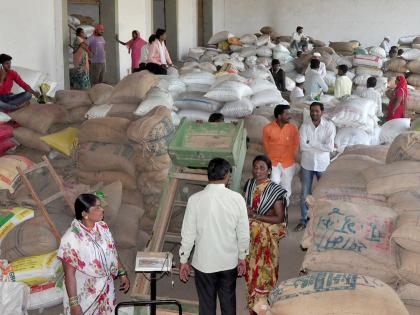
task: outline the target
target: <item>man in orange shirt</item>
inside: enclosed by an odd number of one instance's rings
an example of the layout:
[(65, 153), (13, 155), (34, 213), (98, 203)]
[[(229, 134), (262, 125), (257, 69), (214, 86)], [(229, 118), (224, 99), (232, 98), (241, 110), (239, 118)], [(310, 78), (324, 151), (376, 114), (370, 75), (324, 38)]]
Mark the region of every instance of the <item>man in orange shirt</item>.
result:
[(291, 185), (293, 177), (295, 173), (296, 165), (295, 159), (300, 142), (298, 129), (296, 125), (289, 123), (291, 117), (289, 112), (290, 106), (288, 105), (277, 105), (274, 110), (274, 114), (275, 120), (263, 128), (263, 145), (265, 151), (271, 160), (273, 165), (271, 179), (274, 182), (281, 185), (287, 192), (288, 199), (290, 198), (291, 192)]

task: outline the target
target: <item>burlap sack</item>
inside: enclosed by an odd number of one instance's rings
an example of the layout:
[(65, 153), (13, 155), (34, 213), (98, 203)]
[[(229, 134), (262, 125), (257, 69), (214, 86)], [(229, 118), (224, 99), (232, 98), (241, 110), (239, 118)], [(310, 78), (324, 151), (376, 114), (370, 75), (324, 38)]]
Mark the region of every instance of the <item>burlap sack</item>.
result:
[(294, 59), (293, 62), (295, 66), (296, 71), (301, 74), (304, 74), (307, 68), (310, 63), (313, 56), (312, 54), (303, 54), (298, 58)]
[(145, 214), (145, 216), (150, 219), (153, 220), (155, 219), (160, 205), (161, 193), (157, 193), (159, 194), (147, 194), (143, 195)]
[[(244, 118), (244, 126), (247, 131), (247, 135), (250, 140), (251, 144), (252, 143), (262, 144), (263, 128), (271, 122), (266, 118), (262, 116), (258, 115), (251, 115)], [(273, 120), (274, 118), (274, 108), (273, 110)]]
[(420, 254), (420, 209), (419, 211), (406, 213), (400, 215), (398, 219), (397, 228), (392, 235), (392, 240), (397, 244), (407, 250)]
[(397, 292), (401, 300), (407, 305), (415, 306), (419, 308), (420, 308), (420, 286), (417, 286), (413, 284), (405, 284), (407, 285), (403, 285), (398, 288)]
[(19, 143), (25, 147), (31, 148), (37, 150), (45, 152), (49, 152), (51, 149), (46, 143), (39, 139), (43, 136), (43, 135), (37, 132), (23, 127), (20, 127), (13, 130), (13, 135)]
[(130, 120), (124, 118), (110, 117), (106, 117), (104, 118), (99, 118), (93, 119), (86, 121), (81, 125), (78, 138), (80, 144), (91, 142), (99, 142), (108, 143), (123, 144), (128, 143), (128, 140), (126, 132), (128, 127), (130, 123)]
[(346, 148), (342, 154), (343, 156), (349, 154), (364, 155), (373, 158), (382, 162), (385, 162), (388, 150), (389, 150), (389, 145), (376, 145), (372, 146), (366, 145), (352, 145), (354, 146), (350, 146), (346, 147)]
[(121, 181), (117, 181), (103, 187), (101, 190), (104, 193), (106, 204), (104, 208), (104, 221), (109, 224), (113, 224), (117, 220), (119, 216), (119, 212), (122, 202), (123, 190), (123, 186)]
[(285, 42), (290, 43), (292, 41), (292, 37), (291, 36), (287, 36), (281, 35), (283, 36), (278, 36), (277, 39), (277, 41), (281, 42)]
[(388, 283), (392, 283), (397, 279), (395, 254), (390, 245), (390, 238), (398, 215), (390, 208), (373, 205), (364, 205), (347, 202), (327, 200), (318, 200), (310, 211), (311, 218), (306, 235), (310, 244), (302, 266), (309, 271), (326, 271), (341, 272), (345, 271), (376, 277)]
[(246, 179), (248, 179), (250, 175), (251, 177), (252, 175), (253, 165), (253, 161), (255, 157), (259, 155), (264, 154), (264, 150), (262, 144), (250, 143), (249, 142), (247, 150), (244, 164), (243, 169), (243, 178), (245, 173), (246, 174), (248, 175)]
[(347, 202), (357, 204), (370, 206), (371, 205), (384, 207), (388, 207), (387, 200), (386, 196), (368, 194), (364, 188), (332, 188), (328, 189), (318, 189), (313, 193), (313, 197), (318, 200), (323, 199), (332, 201), (336, 201)]
[(61, 105), (66, 109), (70, 109), (76, 107), (90, 105), (92, 105), (92, 100), (91, 100), (87, 91), (77, 90), (60, 90), (55, 93), (55, 101), (56, 103)]
[(164, 188), (165, 183), (167, 182), (169, 169), (165, 169), (158, 171), (144, 172), (140, 174), (137, 181), (137, 185), (139, 189), (144, 195), (149, 194), (158, 194), (162, 192)]
[(350, 170), (348, 171), (334, 170), (336, 171), (330, 172), (326, 171), (323, 175), (313, 191), (314, 194), (320, 193), (323, 191), (329, 190), (333, 188), (353, 188), (366, 189), (366, 184), (362, 175), (360, 171), (355, 172)]
[(394, 209), (397, 213), (402, 214), (405, 212), (415, 211), (419, 211), (420, 197), (420, 190), (414, 190), (410, 191), (403, 191), (392, 194), (388, 197), (388, 203), (390, 207)]
[(79, 181), (85, 184), (94, 185), (100, 182), (104, 182), (105, 184), (109, 184), (117, 181), (121, 181), (123, 188), (127, 189), (131, 189), (133, 190), (137, 189), (136, 179), (135, 175), (129, 175), (125, 172), (111, 171), (105, 171), (91, 172), (76, 170), (76, 175)]
[(133, 157), (133, 161), (137, 170), (141, 172), (156, 171), (169, 168), (171, 164), (171, 159), (169, 155), (165, 154), (157, 156), (149, 157), (145, 157), (142, 153), (136, 152)]
[(265, 26), (260, 29), (260, 33), (270, 35), (274, 31), (273, 27), (269, 26)]
[(420, 307), (405, 304), (407, 310), (409, 314), (410, 315), (420, 315)]
[(420, 113), (420, 91), (418, 90), (410, 90), (409, 93), (407, 105), (407, 109), (415, 111), (416, 113)]
[(110, 110), (107, 114), (107, 117), (120, 117), (125, 118), (131, 120), (138, 119), (136, 118), (138, 117), (133, 114), (136, 109), (137, 109), (138, 105), (139, 104), (113, 104)]
[(398, 135), (394, 140), (391, 145), (387, 155), (386, 162), (389, 163), (406, 160), (413, 161), (420, 161), (420, 132), (416, 131), (411, 131), (413, 132), (408, 132)]
[(390, 71), (400, 73), (404, 73), (406, 70), (407, 72), (407, 61), (401, 58), (392, 58), (388, 63), (387, 70)]
[(353, 170), (356, 171), (362, 171), (367, 168), (375, 166), (379, 166), (384, 163), (382, 161), (375, 159), (371, 157), (358, 154), (347, 154), (340, 157), (331, 163), (328, 168), (328, 172), (337, 171), (349, 171)]
[(407, 63), (407, 67), (409, 71), (416, 74), (420, 74), (420, 61), (418, 60), (414, 60)]
[(408, 77), (407, 82), (411, 85), (412, 85), (416, 87), (420, 87), (420, 74), (412, 74)]
[(122, 171), (132, 176), (135, 172), (135, 167), (133, 159), (134, 151), (131, 146), (122, 144), (105, 144), (94, 142), (81, 144), (77, 153), (77, 162), (78, 168), (84, 171)]
[(88, 94), (93, 104), (98, 105), (104, 104), (108, 104), (108, 101), (113, 91), (113, 86), (104, 83), (100, 83), (95, 85), (87, 91)]
[(325, 47), (327, 46), (326, 43), (320, 40), (318, 40), (312, 39), (311, 41), (315, 48), (321, 47)]
[(158, 82), (158, 78), (150, 72), (146, 71), (142, 71), (140, 72), (134, 73), (127, 76), (116, 85), (111, 95), (110, 102), (111, 104), (126, 103), (139, 103), (144, 99), (146, 94), (152, 87), (156, 86)]
[(269, 296), (269, 302), (270, 306), (267, 315), (356, 315), (409, 315), (404, 305), (396, 293), (392, 288), (381, 281), (371, 277), (353, 274), (345, 273), (320, 272), (284, 281), (272, 290)]
[(59, 105), (53, 104), (29, 104), (31, 105), (22, 108), (9, 114), (19, 125), (38, 132), (42, 134), (46, 134), (51, 126), (55, 123), (63, 122), (67, 122), (67, 111)]
[(90, 107), (91, 106), (79, 106), (68, 110), (68, 122), (71, 123), (77, 123), (86, 120), (85, 116), (88, 111), (89, 111)]
[(353, 53), (353, 50), (357, 48), (359, 46), (353, 42), (330, 42), (329, 47), (330, 47), (336, 51), (347, 52)]
[(142, 193), (138, 190), (133, 190), (123, 189), (122, 199), (123, 203), (137, 206), (144, 209), (143, 198), (143, 197)]
[(414, 190), (419, 187), (420, 169), (420, 162), (410, 161), (399, 161), (393, 163), (369, 168), (363, 171), (363, 175), (367, 185), (367, 191), (372, 194), (390, 195), (401, 191), (410, 190)]
[(144, 210), (138, 207), (131, 205), (126, 204), (122, 204), (119, 213), (118, 220), (112, 225), (110, 227), (111, 232), (116, 242), (117, 248), (128, 248), (135, 247), (137, 242), (136, 237), (138, 233), (139, 223), (139, 219), (144, 215)]
[(156, 107), (143, 117), (135, 121), (130, 124), (127, 130), (127, 134), (129, 139), (137, 143), (143, 144), (144, 143), (152, 143), (160, 140), (165, 138), (169, 138), (174, 132), (174, 128), (171, 115), (171, 111), (167, 108), (163, 106)]
[(420, 286), (420, 254), (414, 252), (408, 251), (400, 247), (398, 249), (398, 274), (406, 281), (414, 284)]
[(331, 55), (335, 53), (335, 50), (333, 48), (329, 47), (316, 47), (314, 50), (314, 52), (318, 52), (320, 53), (324, 52), (329, 54)]

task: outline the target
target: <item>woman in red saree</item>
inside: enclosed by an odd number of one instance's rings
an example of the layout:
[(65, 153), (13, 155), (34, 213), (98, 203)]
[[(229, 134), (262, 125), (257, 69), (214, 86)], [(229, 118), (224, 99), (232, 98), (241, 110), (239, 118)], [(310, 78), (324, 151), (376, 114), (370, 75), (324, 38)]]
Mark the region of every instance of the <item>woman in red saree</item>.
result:
[(246, 201), (248, 209), (251, 235), (250, 253), (247, 259), (247, 271), (245, 277), (248, 289), (248, 309), (252, 315), (254, 305), (261, 299), (266, 298), (271, 290), (275, 285), (278, 279), (279, 261), (279, 240), (285, 236), (285, 231), (287, 215), (287, 192), (280, 185), (276, 184), (270, 180), (271, 167), (271, 162), (268, 157), (261, 155), (255, 158), (253, 162), (253, 178), (247, 181), (244, 188)]
[(387, 121), (394, 119), (400, 118), (404, 118), (407, 107), (408, 93), (407, 83), (404, 76), (398, 76), (396, 79), (396, 87), (393, 95), (390, 101), (388, 106), (388, 110)]

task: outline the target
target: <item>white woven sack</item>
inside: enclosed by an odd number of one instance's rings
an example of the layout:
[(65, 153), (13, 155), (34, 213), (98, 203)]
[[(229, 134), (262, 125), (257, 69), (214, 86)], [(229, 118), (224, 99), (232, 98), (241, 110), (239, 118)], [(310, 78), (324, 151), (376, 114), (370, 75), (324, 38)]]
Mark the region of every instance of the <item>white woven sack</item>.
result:
[(324, 79), (325, 82), (329, 87), (334, 86), (335, 86), (336, 76), (336, 74), (335, 73), (331, 71), (327, 71), (326, 74), (325, 78)]
[(253, 93), (252, 89), (247, 85), (243, 83), (235, 81), (226, 81), (213, 89), (204, 95), (207, 98), (218, 101), (223, 102), (230, 102), (240, 100), (245, 97), (252, 95)]
[(231, 33), (227, 31), (222, 31), (215, 34), (209, 39), (208, 44), (211, 45), (217, 44), (222, 41), (228, 40), (230, 38), (235, 36)]
[(295, 70), (295, 66), (293, 60), (291, 60), (286, 63), (281, 65), (281, 69), (287, 73), (292, 71)]
[(420, 58), (420, 50), (418, 49), (408, 49), (402, 54), (402, 58), (409, 61), (414, 60), (416, 60)]
[(267, 68), (270, 68), (272, 62), (272, 58), (270, 57), (258, 57), (257, 60), (257, 64), (260, 65), (261, 65)]
[(289, 62), (294, 60), (294, 58), (288, 53), (273, 51), (272, 59), (277, 59), (279, 60), (281, 65), (283, 65)]
[(360, 66), (356, 67), (356, 75), (364, 75), (366, 74), (372, 76), (379, 77), (383, 76), (383, 74), (382, 70), (376, 68), (363, 66)]
[(261, 46), (263, 47), (258, 47), (256, 51), (257, 55), (257, 56), (262, 57), (271, 57), (273, 53), (271, 49), (266, 46)]
[(375, 56), (377, 56), (383, 59), (387, 58), (386, 57), (386, 51), (381, 47), (371, 47), (369, 50), (369, 54)]
[(275, 85), (269, 81), (265, 79), (258, 78), (254, 80), (249, 85), (253, 92), (253, 94), (255, 94), (265, 90), (276, 89), (278, 88)]
[(242, 62), (242, 60), (243, 62), (245, 58), (241, 56), (240, 55), (238, 52), (235, 52), (231, 54), (230, 57), (231, 59), (235, 59)]
[(0, 113), (0, 123), (5, 123), (11, 120), (11, 117), (5, 113), (1, 112)]
[(286, 86), (286, 90), (290, 92), (294, 89), (296, 85), (295, 81), (290, 78), (287, 76), (286, 75), (285, 82)]
[(255, 66), (257, 63), (258, 58), (255, 56), (248, 56), (250, 57), (246, 57), (245, 61), (246, 65), (251, 66)]
[(219, 60), (224, 60), (222, 61), (229, 59), (230, 59), (230, 55), (223, 53), (221, 54), (217, 54), (219, 55), (214, 56), (214, 61)]
[(280, 92), (276, 89), (271, 89), (267, 90), (264, 90), (260, 92), (253, 95), (251, 100), (255, 107), (260, 106), (271, 105), (275, 105), (280, 104), (289, 105), (289, 103), (285, 100), (283, 98)]
[(399, 39), (398, 43), (400, 44), (407, 45), (412, 44), (412, 43), (416, 37), (420, 36), (420, 35), (408, 35), (410, 36), (406, 36), (399, 38)]
[(240, 39), (241, 43), (244, 44), (248, 44), (252, 45), (256, 43), (257, 39), (256, 35), (252, 34), (245, 34), (247, 35), (243, 35)]
[(241, 71), (245, 71), (245, 64), (240, 60), (235, 58), (232, 58), (226, 62), (228, 63), (235, 67), (238, 71), (243, 72)]
[(214, 75), (208, 72), (204, 71), (199, 71), (201, 72), (193, 72), (184, 74), (180, 76), (180, 78), (184, 83), (188, 85), (191, 84), (196, 84), (211, 85), (214, 83), (215, 79)]
[(258, 46), (262, 46), (268, 44), (270, 41), (270, 36), (268, 35), (263, 35), (258, 38), (257, 37), (256, 45)]
[(400, 134), (409, 130), (410, 128), (410, 119), (408, 118), (397, 118), (399, 119), (394, 119), (386, 122), (381, 128), (381, 132), (379, 138), (381, 143), (389, 144)]
[(164, 106), (171, 110), (173, 106), (174, 101), (171, 95), (168, 91), (163, 90), (159, 88), (153, 88), (147, 93), (146, 97), (140, 104), (134, 113), (134, 115), (140, 116), (144, 116), (154, 108), (158, 106)]
[(353, 66), (353, 57), (351, 56), (341, 56), (336, 55), (337, 56), (338, 56), (338, 58), (334, 58), (335, 54), (331, 56), (333, 56), (333, 60), (336, 62), (337, 66), (341, 65), (345, 65), (349, 68), (352, 68)]
[(201, 62), (203, 63), (199, 63), (199, 68), (204, 71), (206, 71), (212, 73), (216, 72), (217, 70), (215, 65), (214, 65), (210, 62)]
[(240, 56), (245, 58), (248, 57), (252, 56), (256, 56), (257, 52), (256, 48), (254, 47), (246, 47), (245, 49), (244, 47), (240, 53)]
[(363, 144), (362, 145), (371, 145), (371, 137), (364, 131), (358, 128), (344, 127), (346, 128), (340, 128), (337, 133), (334, 142), (338, 152), (343, 152), (347, 146)]
[(206, 49), (202, 47), (197, 47), (195, 48), (190, 48), (188, 53), (188, 57), (198, 60), (201, 56), (205, 54)]
[(230, 51), (235, 52), (239, 52), (241, 51), (243, 47), (238, 45), (231, 45), (229, 46), (230, 50)]
[(357, 75), (353, 80), (354, 84), (364, 86), (366, 86), (368, 78), (372, 77), (370, 76), (372, 75), (364, 74), (362, 75)]
[(178, 78), (173, 77), (169, 77), (166, 79), (168, 83), (168, 91), (171, 95), (173, 97), (177, 95), (186, 91), (186, 85), (183, 81)]
[(260, 78), (264, 79), (268, 79), (271, 78), (271, 74), (268, 69), (262, 66), (257, 66), (259, 65), (252, 67), (241, 73), (242, 76), (246, 78), (253, 79)]
[(254, 107), (253, 103), (248, 98), (244, 98), (242, 99), (237, 101), (229, 102), (225, 103), (225, 104), (221, 110), (221, 113), (225, 116), (230, 117), (241, 118), (252, 114)]
[(195, 110), (200, 110), (212, 113), (217, 111), (221, 108), (222, 104), (220, 102), (206, 98), (203, 93), (194, 92), (192, 93), (187, 92), (182, 94), (178, 96), (174, 103), (175, 107), (180, 110), (190, 109)]
[(273, 47), (273, 52), (283, 53), (288, 54), (290, 55), (290, 51), (283, 45), (282, 44), (278, 44)]
[(111, 104), (103, 104), (101, 105), (96, 105), (90, 108), (88, 112), (85, 114), (85, 118), (88, 119), (102, 118), (107, 116), (108, 113), (111, 109), (113, 105)]
[(188, 84), (186, 87), (186, 92), (196, 92), (205, 93), (210, 90), (211, 85), (205, 84)]
[(365, 66), (377, 68), (381, 68), (382, 66), (382, 60), (380, 57), (371, 55), (355, 55), (353, 58), (353, 66)]
[(209, 90), (213, 89), (219, 85), (227, 81), (235, 81), (245, 83), (249, 81), (245, 78), (237, 74), (226, 74), (219, 77), (217, 77), (215, 81)]
[(199, 120), (205, 122), (207, 122), (209, 117), (211, 114), (211, 113), (206, 111), (185, 109), (178, 112), (177, 111), (177, 115), (181, 121), (184, 117), (185, 118), (190, 121), (195, 121)]

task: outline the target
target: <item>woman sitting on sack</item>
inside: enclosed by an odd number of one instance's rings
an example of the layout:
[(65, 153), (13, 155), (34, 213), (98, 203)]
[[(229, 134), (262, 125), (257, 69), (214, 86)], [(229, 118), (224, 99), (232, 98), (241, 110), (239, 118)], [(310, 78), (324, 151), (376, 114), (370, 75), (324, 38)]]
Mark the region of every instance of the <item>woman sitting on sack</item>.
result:
[(244, 188), (245, 194), (245, 198), (248, 210), (251, 238), (250, 253), (247, 259), (247, 271), (245, 277), (248, 289), (248, 307), (251, 314), (255, 313), (252, 310), (256, 303), (261, 299), (267, 298), (268, 294), (275, 285), (278, 279), (279, 259), (279, 241), (286, 235), (287, 203), (287, 191), (270, 180), (272, 165), (271, 161), (266, 155), (258, 155), (253, 161), (253, 178), (247, 181)]
[(155, 74), (162, 75), (167, 75), (167, 67), (173, 66), (173, 64), (168, 51), (165, 44), (166, 38), (166, 30), (162, 29), (158, 29), (155, 35), (155, 39), (150, 46), (148, 54), (148, 57), (146, 69), (151, 72)]
[(103, 221), (104, 215), (104, 210), (101, 205), (101, 200), (94, 194), (82, 194), (75, 200), (75, 219), (62, 238), (57, 256), (62, 261), (65, 277), (66, 293), (63, 302), (66, 315), (78, 315), (86, 314), (93, 315), (109, 315), (114, 313), (116, 303), (114, 285), (114, 278), (120, 278), (120, 290), (126, 294), (131, 286), (125, 269), (119, 259), (113, 238), (107, 224)]

